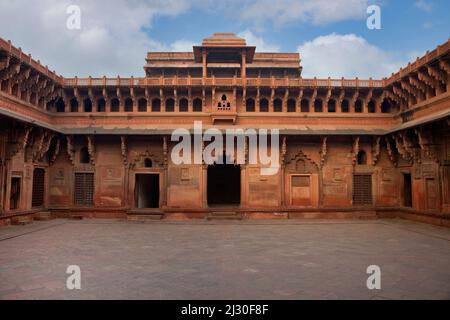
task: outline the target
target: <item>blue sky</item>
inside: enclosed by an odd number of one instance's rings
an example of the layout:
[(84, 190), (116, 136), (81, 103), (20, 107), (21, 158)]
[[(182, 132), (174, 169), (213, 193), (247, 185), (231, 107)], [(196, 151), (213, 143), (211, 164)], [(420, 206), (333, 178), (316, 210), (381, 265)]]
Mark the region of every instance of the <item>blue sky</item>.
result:
[[(187, 51), (214, 32), (233, 32), (247, 39), (248, 44), (257, 45), (257, 51), (272, 51), (301, 52), (304, 77), (339, 77), (381, 78), (389, 75), (412, 60), (448, 40), (450, 33), (450, 1), (444, 0), (204, 0), (34, 0), (31, 5), (29, 0), (4, 1), (0, 2), (0, 37), (12, 40), (14, 44), (59, 73), (66, 76), (142, 76), (146, 52), (151, 51)], [(366, 26), (366, 8), (373, 3), (381, 7), (381, 30), (369, 30)], [(66, 11), (69, 5), (77, 5), (81, 11), (81, 29), (69, 31), (66, 26), (68, 15)]]
[(296, 50), (299, 43), (324, 35), (332, 33), (346, 34), (353, 33), (363, 37), (380, 48), (391, 51), (396, 51), (400, 54), (406, 55), (410, 52), (423, 52), (445, 42), (450, 36), (450, 0), (429, 0), (425, 1), (403, 0), (387, 0), (383, 1), (369, 1), (370, 4), (380, 4), (382, 16), (382, 30), (368, 30), (364, 18), (355, 20), (345, 20), (327, 24), (315, 25), (311, 23), (300, 21), (290, 21), (284, 25), (277, 26), (270, 22), (266, 23), (261, 30), (256, 30), (254, 22), (250, 19), (243, 20), (233, 17), (232, 13), (216, 10), (196, 8), (176, 17), (161, 16), (156, 18), (151, 28), (147, 32), (157, 40), (172, 42), (182, 38), (198, 42), (215, 31), (227, 31), (239, 33), (243, 30), (251, 30), (258, 36), (262, 37), (269, 43), (278, 45), (282, 51), (292, 52)]

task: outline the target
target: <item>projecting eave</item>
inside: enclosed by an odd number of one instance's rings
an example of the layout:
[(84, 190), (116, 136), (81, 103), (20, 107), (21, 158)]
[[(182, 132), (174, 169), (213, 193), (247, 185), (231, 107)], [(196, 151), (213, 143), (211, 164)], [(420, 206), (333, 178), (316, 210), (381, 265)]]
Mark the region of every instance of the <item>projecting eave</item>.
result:
[(194, 54), (194, 58), (196, 62), (201, 63), (202, 61), (202, 51), (205, 50), (208, 52), (214, 52), (233, 51), (237, 51), (241, 52), (243, 50), (247, 51), (246, 52), (246, 59), (247, 63), (252, 63), (254, 56), (256, 48), (255, 46), (232, 46), (224, 45), (206, 46), (200, 45), (202, 46), (194, 46), (193, 48)]
[[(390, 130), (382, 129), (372, 129), (346, 128), (328, 129), (311, 126), (299, 126), (295, 128), (273, 128), (266, 126), (259, 128), (255, 126), (250, 129), (266, 129), (270, 131), (272, 129), (279, 129), (279, 134), (286, 135), (384, 135), (390, 132)], [(93, 127), (77, 128), (57, 128), (57, 131), (67, 134), (76, 134), (115, 135), (171, 135), (175, 128), (154, 128), (150, 129), (143, 127), (142, 128), (134, 127)], [(247, 128), (243, 127), (223, 126), (214, 126), (214, 128), (222, 130), (231, 129), (242, 129), (246, 130)], [(194, 131), (193, 126), (184, 128), (193, 133)], [(211, 126), (203, 126), (203, 130), (207, 130)]]
[(152, 64), (147, 64), (143, 67), (146, 69), (151, 68), (194, 68), (202, 68), (202, 65), (198, 63), (191, 63), (183, 64), (173, 63), (169, 63), (163, 64), (165, 63), (160, 64), (156, 63), (155, 64), (151, 63)]
[(397, 127), (395, 129), (388, 132), (389, 133), (412, 128), (431, 123), (436, 121), (443, 120), (449, 117), (450, 117), (450, 109), (446, 109), (448, 110), (443, 110), (439, 112), (439, 111), (431, 115), (422, 117), (422, 118), (416, 120), (412, 120), (406, 123), (404, 123)]

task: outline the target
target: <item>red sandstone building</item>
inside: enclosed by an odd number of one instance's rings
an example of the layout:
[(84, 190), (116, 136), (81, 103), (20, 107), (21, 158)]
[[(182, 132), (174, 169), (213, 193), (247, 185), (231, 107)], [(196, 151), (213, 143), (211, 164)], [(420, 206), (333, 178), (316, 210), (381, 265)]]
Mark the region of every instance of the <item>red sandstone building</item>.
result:
[[(306, 79), (301, 77), (301, 62), (299, 53), (260, 53), (233, 34), (217, 33), (189, 52), (148, 52), (144, 78), (62, 78), (9, 43), (0, 38), (0, 224), (48, 215), (59, 216), (135, 218), (140, 217), (171, 219), (215, 217), (220, 213), (242, 218), (357, 217), (398, 216), (415, 218), (448, 225), (450, 209), (450, 40), (384, 80), (341, 79)], [(178, 128), (192, 129), (194, 121), (202, 121), (203, 128), (276, 128), (280, 130), (280, 169), (276, 175), (261, 176), (259, 166), (247, 163), (239, 165), (173, 164), (170, 154), (175, 143), (170, 140), (171, 131)]]

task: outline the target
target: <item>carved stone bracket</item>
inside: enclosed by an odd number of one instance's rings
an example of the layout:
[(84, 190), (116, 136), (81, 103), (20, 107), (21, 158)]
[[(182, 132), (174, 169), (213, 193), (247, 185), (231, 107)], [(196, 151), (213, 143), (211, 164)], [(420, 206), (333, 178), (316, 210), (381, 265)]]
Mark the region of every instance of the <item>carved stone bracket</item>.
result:
[(51, 144), (52, 141), (55, 135), (56, 134), (52, 133), (48, 135), (47, 138), (44, 148), (42, 151), (42, 153), (40, 155), (40, 159), (42, 159), (48, 152), (50, 148)]
[(430, 87), (434, 89), (435, 88), (435, 84), (433, 80), (426, 72), (427, 71), (419, 71), (418, 74), (418, 79), (423, 82)]
[(410, 151), (408, 150), (407, 149), (405, 142), (404, 135), (402, 134), (396, 134), (394, 138), (396, 147), (398, 152), (404, 160), (411, 163), (412, 161), (412, 159)]
[(49, 162), (50, 162), (50, 165), (53, 165), (56, 160), (58, 155), (59, 155), (60, 149), (60, 139), (58, 138), (56, 143), (55, 150)]
[(332, 91), (330, 87), (327, 91), (324, 101), (325, 105), (327, 105), (332, 95)]
[(71, 160), (72, 165), (75, 165), (75, 154), (73, 142), (73, 136), (66, 135), (67, 146), (67, 150), (66, 150), (69, 157), (70, 162)]
[(381, 137), (376, 137), (373, 144), (372, 149), (372, 164), (375, 166), (377, 163), (379, 159), (380, 151), (380, 143)]
[(339, 95), (338, 100), (339, 106), (341, 106), (346, 94), (346, 93), (345, 89), (341, 89)]
[(426, 87), (425, 83), (422, 82), (415, 78), (411, 76), (410, 75), (409, 80), (410, 84), (415, 88), (424, 94), (426, 91)]
[(24, 150), (25, 151), (29, 142), (30, 134), (32, 131), (33, 127), (26, 127), (22, 143), (22, 150)]
[(88, 144), (88, 152), (90, 157), (90, 161), (92, 165), (95, 165), (95, 145), (94, 136), (89, 136), (91, 135), (87, 136)]
[(34, 162), (42, 160), (45, 155), (48, 151), (50, 147), (51, 142), (54, 136), (54, 133), (50, 133), (46, 131), (44, 131), (41, 135), (38, 142), (37, 147), (38, 148), (34, 149), (33, 156), (33, 160)]
[(430, 76), (434, 78), (435, 80), (440, 82), (443, 84), (445, 84), (446, 79), (445, 72), (441, 71), (440, 69), (429, 66), (428, 68), (428, 72)]
[(354, 137), (353, 141), (352, 154), (352, 165), (355, 166), (357, 162), (357, 157), (360, 150), (360, 144), (359, 146), (360, 137)]
[(397, 157), (391, 145), (391, 143), (389, 137), (385, 137), (386, 147), (389, 157), (391, 161), (394, 166), (397, 166)]
[(450, 61), (448, 60), (440, 60), (439, 62), (439, 66), (441, 70), (445, 71), (447, 74), (448, 76), (450, 73)]

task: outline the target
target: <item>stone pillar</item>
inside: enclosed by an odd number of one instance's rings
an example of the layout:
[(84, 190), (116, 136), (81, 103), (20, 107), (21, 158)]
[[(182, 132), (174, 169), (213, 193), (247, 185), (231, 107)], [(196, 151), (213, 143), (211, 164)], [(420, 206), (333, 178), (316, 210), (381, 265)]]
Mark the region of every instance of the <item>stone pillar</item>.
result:
[(244, 82), (246, 78), (246, 50), (244, 49), (242, 50), (242, 54), (241, 71), (241, 78), (242, 78)]
[(175, 88), (173, 93), (174, 97), (174, 112), (179, 112), (179, 107), (178, 98), (177, 91)]
[(103, 99), (105, 99), (105, 111), (109, 113), (110, 111), (111, 113), (111, 100), (113, 100), (108, 97), (107, 97)]
[(204, 48), (202, 51), (202, 76), (204, 80), (207, 76), (207, 66), (206, 55), (206, 51)]
[(322, 112), (324, 113), (328, 113), (328, 105), (329, 101), (328, 99), (324, 99), (322, 102)]
[(255, 110), (256, 112), (260, 112), (260, 89), (258, 86), (257, 91), (257, 92), (255, 104)]
[(188, 91), (188, 113), (193, 112), (193, 107), (192, 94), (192, 90), (189, 86)]
[(269, 112), (274, 112), (274, 104), (275, 92), (275, 88), (274, 90), (272, 87), (271, 92), (269, 103)]
[(161, 112), (165, 112), (166, 110), (166, 106), (165, 102), (163, 89), (160, 89), (160, 102), (161, 102), (160, 106), (160, 110)]

